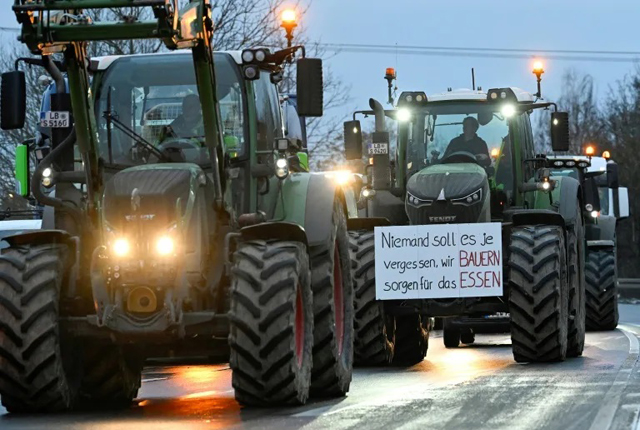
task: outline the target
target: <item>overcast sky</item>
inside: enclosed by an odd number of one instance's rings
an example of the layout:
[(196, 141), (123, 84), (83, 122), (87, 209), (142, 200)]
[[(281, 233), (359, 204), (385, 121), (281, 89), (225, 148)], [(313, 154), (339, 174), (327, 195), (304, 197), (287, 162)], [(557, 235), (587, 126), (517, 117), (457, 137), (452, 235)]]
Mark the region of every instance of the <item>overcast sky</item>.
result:
[[(577, 50), (640, 51), (640, 0), (474, 0), (314, 0), (310, 11), (304, 18), (304, 25), (312, 38), (328, 43), (407, 45), (482, 48), (559, 49)], [(370, 96), (384, 100), (386, 96), (386, 83), (383, 79), (385, 67), (396, 67), (398, 71), (398, 85), (401, 90), (424, 90), (428, 93), (443, 91), (448, 87), (471, 87), (470, 68), (475, 67), (477, 84), (484, 87), (516, 86), (535, 91), (535, 80), (530, 71), (532, 60), (516, 59), (405, 55), (389, 53), (340, 53), (327, 62), (341, 79), (352, 87), (352, 102), (344, 108), (345, 113), (355, 107), (365, 107)], [(633, 63), (554, 60), (545, 60), (543, 92), (548, 100), (559, 96), (561, 76), (565, 69), (572, 67), (593, 75), (601, 97), (609, 87), (633, 69)], [(11, 0), (0, 0), (0, 27), (18, 27), (10, 10)]]

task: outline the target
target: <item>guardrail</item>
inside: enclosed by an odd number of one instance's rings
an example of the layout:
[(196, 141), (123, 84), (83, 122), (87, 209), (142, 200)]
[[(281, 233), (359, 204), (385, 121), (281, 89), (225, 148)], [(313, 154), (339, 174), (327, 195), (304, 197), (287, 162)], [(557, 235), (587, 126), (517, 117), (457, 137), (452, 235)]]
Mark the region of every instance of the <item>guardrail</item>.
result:
[(640, 278), (618, 278), (618, 288), (620, 297), (625, 298), (631, 298), (640, 299)]

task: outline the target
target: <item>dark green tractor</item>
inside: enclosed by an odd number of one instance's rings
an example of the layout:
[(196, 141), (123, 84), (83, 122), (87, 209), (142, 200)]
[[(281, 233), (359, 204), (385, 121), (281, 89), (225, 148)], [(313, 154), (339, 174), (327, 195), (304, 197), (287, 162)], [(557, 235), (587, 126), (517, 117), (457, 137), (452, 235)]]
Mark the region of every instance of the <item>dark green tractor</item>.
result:
[[(396, 109), (386, 111), (373, 99), (366, 114), (375, 116), (376, 128), (366, 154), (372, 160), (368, 169), (370, 181), (362, 190), (371, 225), (378, 232), (400, 231), (394, 226), (418, 226), (417, 235), (481, 224), (501, 230), (502, 246), (495, 254), (503, 268), (502, 279), (470, 278), (461, 272), (456, 284), (442, 282), (425, 293), (407, 289), (414, 296), (380, 300), (386, 285), (376, 281), (376, 275), (391, 273), (389, 266), (381, 267), (375, 256), (380, 253), (373, 231), (361, 231), (351, 239), (356, 293), (356, 323), (355, 354), (364, 362), (378, 362), (380, 357), (387, 359), (400, 351), (407, 353), (401, 346), (406, 337), (412, 340), (406, 344), (414, 357), (422, 355), (425, 342), (418, 342), (425, 317), (473, 317), (509, 313), (514, 359), (519, 362), (538, 361), (558, 361), (582, 354), (585, 334), (584, 237), (583, 195), (579, 181), (570, 177), (554, 178), (543, 157), (536, 157), (530, 115), (533, 110), (555, 107), (518, 88), (495, 88), (487, 92), (466, 90), (449, 91), (429, 97), (423, 92), (405, 92), (399, 98)], [(568, 147), (568, 118), (566, 113), (553, 112), (550, 126), (554, 151), (566, 151)], [(360, 121), (345, 122), (346, 149), (349, 159), (362, 158), (362, 138)], [(397, 144), (393, 161), (389, 149), (389, 134), (385, 127), (385, 116), (397, 121)], [(420, 272), (420, 276), (435, 277), (444, 267), (438, 261)], [(462, 333), (454, 330), (445, 342), (458, 345)], [(364, 302), (358, 303), (358, 288), (365, 286), (369, 293)], [(491, 282), (501, 288), (499, 294), (485, 293)], [(425, 246), (424, 242), (408, 241), (409, 246)]]
[[(61, 56), (67, 72), (69, 94), (59, 91), (46, 118), (49, 127), (67, 130), (53, 136), (51, 149), (29, 178), (27, 161), (17, 166), (18, 177), (45, 208), (42, 229), (5, 238), (10, 245), (0, 256), (0, 398), (8, 411), (19, 413), (57, 411), (89, 406), (127, 407), (138, 392), (145, 358), (168, 355), (229, 357), (237, 400), (244, 405), (301, 404), (311, 396), (343, 396), (349, 389), (352, 366), (352, 300), (345, 202), (342, 190), (322, 175), (311, 175), (298, 163), (305, 146), (286, 135), (277, 88), (286, 67), (304, 47), (294, 46), (274, 53), (262, 48), (226, 53), (212, 51), (211, 3), (207, 0), (192, 0), (179, 12), (176, 1), (90, 0), (81, 2), (84, 8), (151, 7), (153, 21), (91, 23), (77, 8), (80, 2), (15, 0), (13, 9), (22, 27), (21, 39), (37, 55), (62, 90), (65, 81), (51, 55)], [(302, 116), (322, 116), (322, 63), (302, 56), (297, 62), (298, 110)], [(171, 50), (186, 52), (87, 58), (86, 44), (94, 40), (158, 38)], [(22, 128), (25, 120), (25, 77), (15, 70), (2, 74), (2, 129)]]

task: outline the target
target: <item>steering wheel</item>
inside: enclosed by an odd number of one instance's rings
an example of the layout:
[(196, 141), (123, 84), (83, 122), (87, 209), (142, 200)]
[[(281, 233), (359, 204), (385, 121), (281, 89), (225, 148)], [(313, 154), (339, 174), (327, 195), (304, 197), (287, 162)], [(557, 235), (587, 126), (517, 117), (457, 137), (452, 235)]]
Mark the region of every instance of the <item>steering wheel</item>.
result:
[(466, 151), (456, 151), (445, 157), (439, 162), (442, 164), (469, 163), (480, 164), (478, 159), (475, 155), (470, 152)]
[(180, 138), (172, 138), (174, 139), (169, 139), (159, 144), (158, 145), (158, 149), (162, 152), (169, 149), (193, 149), (198, 150), (203, 148), (199, 143), (197, 143), (190, 139)]

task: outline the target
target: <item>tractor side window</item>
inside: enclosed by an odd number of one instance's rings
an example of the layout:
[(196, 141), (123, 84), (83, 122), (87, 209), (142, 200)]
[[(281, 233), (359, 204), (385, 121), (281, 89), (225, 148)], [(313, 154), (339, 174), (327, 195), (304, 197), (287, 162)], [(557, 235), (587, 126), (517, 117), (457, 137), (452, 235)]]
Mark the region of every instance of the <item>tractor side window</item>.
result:
[(268, 150), (272, 148), (275, 138), (283, 135), (279, 99), (275, 86), (270, 82), (270, 76), (268, 72), (263, 71), (259, 80), (254, 81), (255, 96), (257, 120), (257, 141), (259, 150)]

